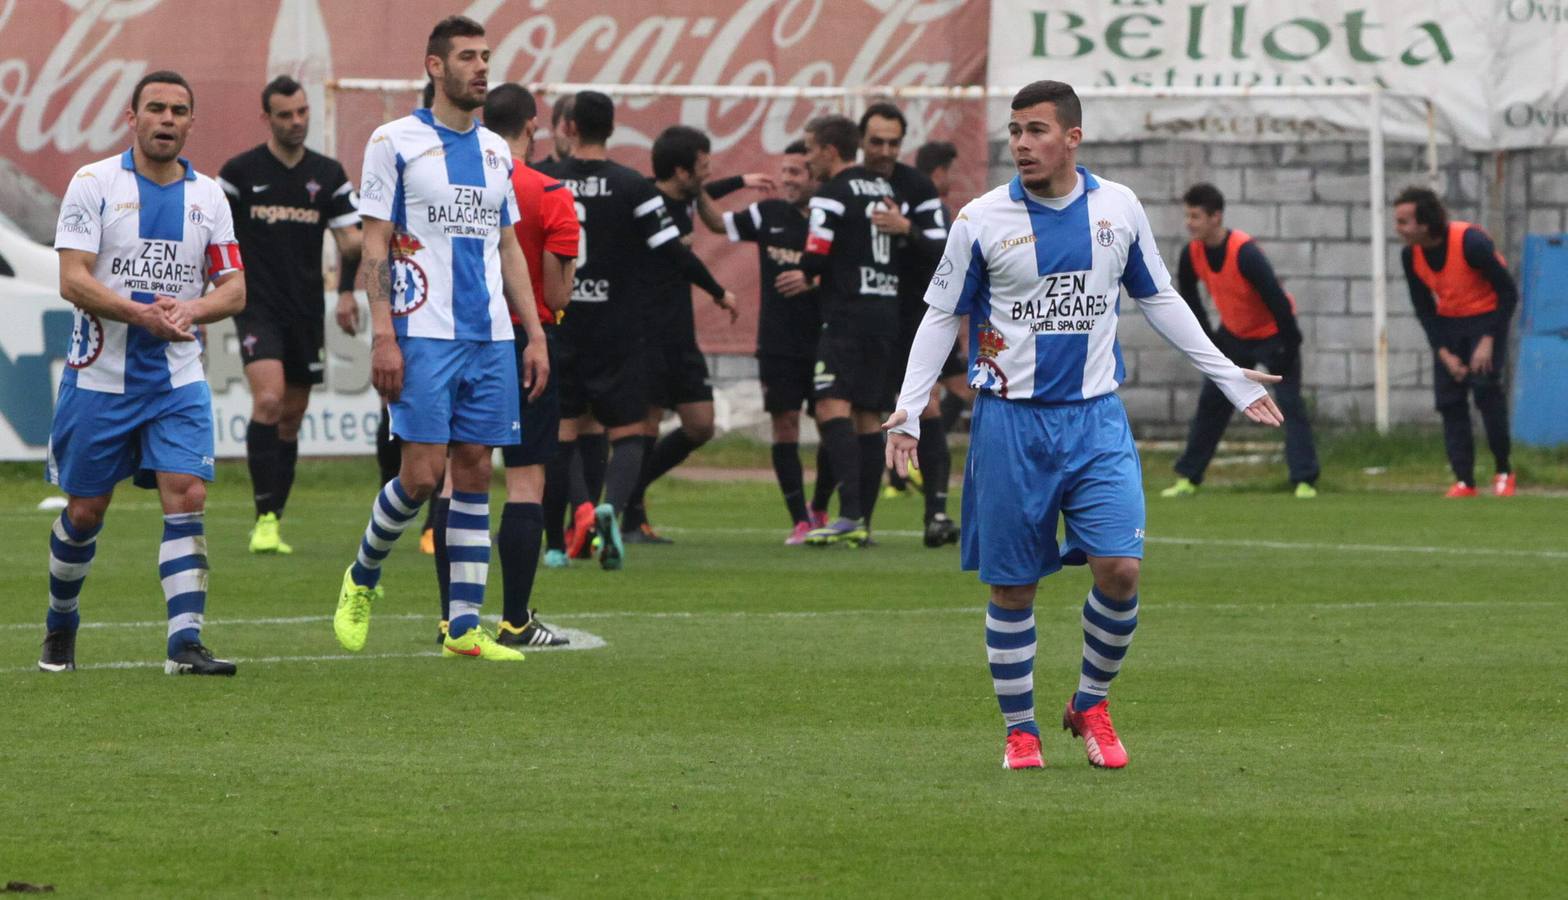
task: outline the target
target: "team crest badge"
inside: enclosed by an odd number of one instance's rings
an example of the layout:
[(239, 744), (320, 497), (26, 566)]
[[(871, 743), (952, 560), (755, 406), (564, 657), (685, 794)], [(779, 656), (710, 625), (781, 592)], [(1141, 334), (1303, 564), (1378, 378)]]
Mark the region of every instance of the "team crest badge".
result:
[(980, 325), (976, 337), (975, 361), (971, 373), (971, 387), (980, 390), (989, 390), (1003, 398), (1008, 397), (1008, 380), (998, 359), (999, 354), (1009, 348), (1002, 334), (987, 321)]
[(1112, 246), (1115, 240), (1115, 234), (1111, 222), (1106, 219), (1102, 219), (1097, 223), (1096, 240), (1102, 246), (1108, 247)]
[(192, 204), (188, 214), (189, 221), (193, 224), (198, 226), (202, 225), (205, 219), (205, 214), (200, 205)]
[(407, 232), (396, 232), (390, 245), (392, 286), (391, 310), (392, 316), (408, 316), (423, 305), (428, 297), (429, 284), (426, 275), (413, 257), (423, 246), (419, 240)]
[(84, 369), (93, 364), (101, 353), (104, 345), (104, 335), (100, 320), (95, 315), (78, 309), (65, 361), (68, 366), (74, 369)]
[(492, 169), (499, 169), (503, 165), (499, 155), (492, 150), (487, 148), (484, 152), (485, 154), (485, 162), (488, 167)]
[(309, 196), (309, 202), (314, 203), (317, 195), (321, 189), (321, 185), (313, 178), (304, 184)]

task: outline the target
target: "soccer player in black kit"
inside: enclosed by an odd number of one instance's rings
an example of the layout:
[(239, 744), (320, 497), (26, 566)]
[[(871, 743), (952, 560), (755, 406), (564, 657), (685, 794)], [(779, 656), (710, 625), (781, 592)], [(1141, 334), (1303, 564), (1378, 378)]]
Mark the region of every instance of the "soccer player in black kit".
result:
[(605, 499), (595, 510), (601, 567), (616, 570), (624, 565), (624, 547), (619, 519), (638, 484), (642, 471), (644, 421), (649, 402), (639, 359), (644, 348), (644, 311), (639, 274), (654, 265), (655, 254), (671, 261), (693, 282), (701, 264), (682, 241), (662, 195), (642, 174), (608, 159), (606, 144), (615, 126), (612, 99), (597, 91), (578, 92), (570, 115), (576, 142), (572, 155), (547, 169), (574, 192), (581, 229), (579, 252), (569, 310), (560, 324), (560, 367), (555, 373), (561, 389), (561, 451), (547, 473), (547, 481), (569, 477), (565, 469), (580, 419), (590, 416), (607, 428), (612, 450), (605, 476)]
[(281, 540), (279, 523), (293, 483), (298, 452), (298, 434), (312, 387), (322, 383), (325, 375), (324, 286), (322, 271), (323, 231), (332, 230), (341, 258), (336, 322), (351, 335), (359, 322), (353, 291), (361, 244), (356, 194), (340, 163), (304, 147), (310, 112), (304, 87), (286, 75), (269, 81), (262, 91), (263, 118), (271, 131), (268, 141), (229, 160), (220, 171), (219, 182), (228, 197), (241, 250), (247, 265), (248, 303), (235, 320), (244, 370), (254, 400), (246, 441), (257, 519), (248, 548), (254, 553), (289, 554), (292, 548)]
[[(733, 242), (755, 242), (759, 261), (760, 309), (756, 352), (765, 408), (772, 421), (772, 465), (794, 527), (785, 544), (802, 545), (813, 521), (805, 500), (803, 473), (799, 458), (800, 411), (803, 404), (811, 411), (813, 373), (821, 328), (819, 293), (815, 282), (802, 268), (808, 225), (808, 205), (816, 185), (807, 167), (805, 141), (795, 141), (784, 150), (778, 182), (781, 196), (756, 202), (741, 210), (722, 214), (726, 236)], [(819, 456), (819, 486), (825, 475)]]
[[(927, 308), (923, 297), (946, 246), (947, 228), (941, 197), (933, 181), (919, 170), (898, 161), (907, 129), (906, 118), (896, 106), (884, 102), (870, 105), (859, 120), (860, 146), (864, 168), (890, 181), (897, 203), (874, 211), (873, 223), (879, 230), (896, 238), (894, 250), (899, 266), (899, 327), (891, 365), (886, 370), (885, 403), (889, 411), (895, 406), (914, 336)], [(946, 515), (951, 456), (934, 397), (921, 418), (921, 438), (917, 456), (925, 502), (925, 544), (934, 547), (958, 541), (958, 526)]]
[(823, 182), (809, 203), (810, 217), (802, 266), (809, 275), (820, 277), (823, 322), (814, 377), (815, 416), (831, 469), (839, 483), (839, 518), (808, 533), (806, 543), (815, 546), (838, 543), (864, 547), (869, 538), (868, 522), (884, 466), (879, 412), (886, 404), (886, 379), (899, 329), (899, 264), (894, 245), (897, 239), (876, 221), (878, 212), (899, 209), (893, 186), (886, 178), (854, 162), (860, 142), (856, 122), (835, 114), (812, 120), (806, 127), (807, 162), (813, 174)]

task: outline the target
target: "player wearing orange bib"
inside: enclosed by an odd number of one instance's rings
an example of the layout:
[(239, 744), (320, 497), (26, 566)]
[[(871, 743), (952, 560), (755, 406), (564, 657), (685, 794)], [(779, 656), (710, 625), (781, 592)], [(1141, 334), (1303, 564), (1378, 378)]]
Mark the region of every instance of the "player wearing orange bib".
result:
[[(1319, 467), (1306, 407), (1301, 396), (1301, 334), (1296, 321), (1294, 299), (1282, 289), (1269, 262), (1250, 235), (1224, 225), (1224, 196), (1212, 184), (1200, 183), (1189, 189), (1183, 198), (1186, 208), (1186, 226), (1193, 239), (1179, 256), (1177, 288), (1218, 348), (1239, 366), (1250, 368), (1259, 365), (1284, 379), (1277, 385), (1277, 401), (1285, 419), (1285, 448), (1289, 475), (1299, 499), (1315, 498)], [(1168, 499), (1195, 493), (1234, 412), (1232, 404), (1212, 381), (1204, 382), (1185, 450), (1173, 466), (1180, 479), (1160, 494)], [(1211, 332), (1198, 290), (1201, 281), (1220, 317), (1220, 329)]]
[(1435, 353), (1434, 378), (1435, 405), (1443, 420), (1446, 451), (1457, 482), (1445, 495), (1452, 498), (1475, 496), (1474, 443), (1468, 398), (1473, 395), (1496, 464), (1493, 494), (1512, 497), (1516, 486), (1509, 459), (1511, 449), (1506, 401), (1501, 377), (1508, 325), (1517, 301), (1516, 284), (1488, 234), (1478, 226), (1451, 219), (1435, 192), (1422, 188), (1408, 188), (1396, 198), (1394, 208), (1395, 230), (1406, 244), (1401, 258), (1416, 315)]

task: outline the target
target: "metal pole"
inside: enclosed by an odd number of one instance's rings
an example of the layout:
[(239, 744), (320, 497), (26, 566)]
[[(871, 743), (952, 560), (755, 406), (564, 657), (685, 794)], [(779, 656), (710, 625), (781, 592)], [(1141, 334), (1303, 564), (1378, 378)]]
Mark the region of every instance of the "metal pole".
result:
[(1384, 218), (1386, 213), (1384, 139), (1381, 90), (1374, 87), (1369, 96), (1370, 127), (1369, 136), (1371, 268), (1373, 309), (1374, 391), (1375, 422), (1378, 434), (1387, 434), (1390, 428), (1387, 315), (1386, 228)]
[(1426, 158), (1429, 187), (1436, 192), (1441, 193), (1441, 189), (1439, 185), (1439, 163), (1437, 139), (1437, 129), (1435, 105), (1429, 98), (1426, 102), (1427, 132)]

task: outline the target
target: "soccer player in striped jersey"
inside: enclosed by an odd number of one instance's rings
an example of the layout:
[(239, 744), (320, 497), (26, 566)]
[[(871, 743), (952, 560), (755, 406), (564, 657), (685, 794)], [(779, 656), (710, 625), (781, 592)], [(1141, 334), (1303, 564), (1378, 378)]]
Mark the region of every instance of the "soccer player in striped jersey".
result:
[(1473, 397), (1496, 465), (1492, 492), (1497, 496), (1514, 496), (1516, 485), (1510, 462), (1511, 447), (1506, 398), (1502, 381), (1508, 327), (1519, 294), (1515, 282), (1489, 235), (1479, 226), (1451, 219), (1439, 198), (1430, 189), (1414, 187), (1402, 191), (1393, 205), (1395, 231), (1405, 243), (1401, 258), (1416, 315), (1434, 352), (1434, 403), (1442, 418), (1446, 451), (1457, 482), (1445, 494), (1451, 499), (1476, 496), (1474, 441), (1468, 399)]
[[(1003, 766), (1033, 769), (1044, 765), (1032, 694), (1036, 635), (1033, 606), (1038, 584), (1065, 564), (1090, 566), (1094, 583), (1082, 609), (1083, 652), (1078, 687), (1063, 710), (1063, 726), (1082, 738), (1092, 766), (1125, 767), (1128, 757), (1108, 714), (1107, 689), (1123, 663), (1137, 623), (1139, 577), (1144, 538), (1144, 507), (1140, 466), (1124, 407), (1114, 391), (1126, 376), (1116, 335), (1120, 291), (1125, 289), (1157, 331), (1182, 352), (1255, 422), (1278, 426), (1282, 415), (1261, 385), (1279, 377), (1239, 368), (1217, 351), (1171, 283), (1141, 204), (1129, 189), (1075, 166), (1083, 116), (1077, 95), (1067, 83), (1040, 80), (1021, 89), (1013, 98), (1008, 138), (1018, 175), (965, 206), (952, 224), (946, 250), (925, 295), (929, 307), (914, 342), (897, 409), (889, 419), (888, 465), (905, 471), (918, 446), (919, 418), (964, 317), (969, 317), (971, 383), (978, 390), (964, 484), (961, 545), (962, 566), (991, 587), (986, 620), (987, 655), (1006, 730)], [(1058, 516), (1066, 519), (1066, 542), (1056, 545)]]
[[(489, 507), (491, 448), (519, 442), (519, 385), (537, 400), (550, 375), (546, 347), (523, 253), (512, 227), (519, 215), (511, 179), (512, 153), (504, 140), (472, 119), (486, 97), (489, 51), (481, 24), (455, 15), (437, 23), (426, 44), (425, 69), (436, 88), (433, 105), (375, 129), (366, 148), (361, 191), (366, 279), (372, 322), (372, 383), (387, 401), (392, 431), (403, 441), (400, 473), (378, 494), (356, 558), (345, 573), (334, 619), (334, 632), (345, 650), (360, 651), (366, 643), (372, 604), (381, 598), (381, 564), (440, 483), (449, 461), (453, 490), (446, 531), (450, 560), (450, 619), (442, 656), (518, 662), (523, 654), (498, 643), (480, 624), (490, 554)], [(520, 383), (510, 311), (516, 313), (528, 336)]]
[[(1201, 325), (1227, 357), (1243, 366), (1262, 365), (1282, 378), (1275, 392), (1285, 420), (1285, 455), (1296, 498), (1314, 499), (1319, 470), (1308, 413), (1300, 392), (1302, 335), (1296, 320), (1294, 298), (1283, 289), (1258, 244), (1247, 233), (1227, 227), (1224, 220), (1224, 195), (1210, 183), (1194, 184), (1183, 196), (1186, 212), (1186, 227), (1192, 239), (1179, 255), (1177, 287)], [(1192, 421), (1186, 448), (1174, 465), (1179, 480), (1160, 494), (1166, 498), (1194, 495), (1234, 412), (1230, 401), (1214, 382), (1205, 380)], [(1200, 281), (1207, 290), (1221, 321), (1217, 332), (1210, 331), (1198, 286)]]
[(235, 664), (215, 657), (200, 641), (209, 578), (204, 527), (205, 483), (214, 476), (212, 407), (194, 327), (232, 316), (245, 307), (245, 278), (229, 208), (219, 185), (179, 156), (194, 121), (195, 95), (183, 77), (169, 70), (144, 75), (135, 86), (125, 120), (136, 140), (130, 150), (78, 169), (65, 193), (56, 232), (61, 296), (76, 306), (75, 321), (55, 408), (45, 474), (68, 495), (67, 507), (51, 528), (49, 574), (50, 605), (39, 668), (51, 672), (74, 670), (80, 594), (96, 551), (96, 540), (116, 485), (129, 476), (138, 487), (157, 488), (165, 517), (158, 567), (168, 613), (166, 674), (234, 675)]

